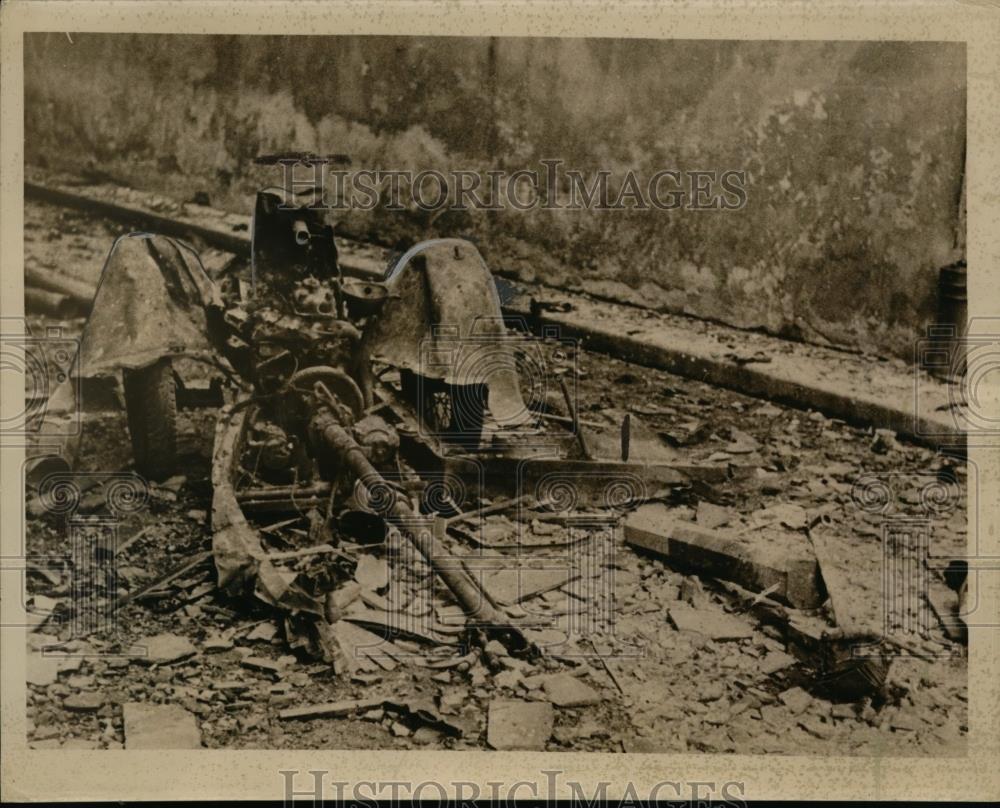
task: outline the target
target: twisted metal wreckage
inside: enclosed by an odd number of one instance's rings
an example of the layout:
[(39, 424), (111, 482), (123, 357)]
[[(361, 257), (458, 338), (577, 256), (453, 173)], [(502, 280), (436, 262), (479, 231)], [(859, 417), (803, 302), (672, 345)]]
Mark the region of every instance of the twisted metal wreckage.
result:
[[(174, 238), (140, 233), (119, 238), (106, 262), (74, 371), (92, 377), (121, 375), (136, 468), (149, 478), (164, 479), (175, 469), (177, 407), (192, 404), (220, 406), (213, 456), (212, 549), (219, 585), (232, 595), (251, 594), (283, 612), (288, 642), (344, 670), (400, 660), (406, 647), (467, 648), (470, 642), (525, 658), (560, 651), (544, 645), (544, 625), (489, 591), (467, 557), (450, 552), (454, 545), (491, 546), (474, 527), (488, 514), (516, 511), (518, 521), (620, 524), (622, 518), (654, 503), (706, 495), (727, 469), (685, 463), (676, 451), (642, 442), (627, 415), (619, 434), (603, 435), (580, 424), (573, 398), (574, 373), (561, 375), (540, 352), (547, 343), (504, 321), (493, 277), (473, 244), (452, 238), (416, 244), (381, 279), (344, 276), (326, 213), (272, 188), (256, 195), (251, 261), (234, 259), (211, 279), (193, 248)], [(815, 662), (818, 673), (862, 695), (880, 691), (888, 666), (883, 653), (851, 657), (859, 639), (878, 651), (880, 640), (835, 625), (818, 565), (806, 566), (806, 596), (796, 591), (788, 576), (769, 576), (715, 537), (668, 536), (660, 543), (640, 525), (625, 535), (633, 546), (663, 554), (666, 561), (756, 590), (753, 606), (764, 618), (779, 621)], [(444, 582), (464, 616), (457, 628), (432, 619), (418, 626), (384, 618), (398, 609), (368, 588), (359, 603), (359, 567), (375, 550)], [(220, 375), (206, 391), (185, 386), (174, 363), (180, 358), (208, 363)], [(826, 602), (827, 630), (795, 632), (797, 606), (819, 612)], [(554, 377), (566, 407), (561, 415), (548, 411), (544, 387)], [(382, 638), (377, 654), (356, 640), (367, 629)]]

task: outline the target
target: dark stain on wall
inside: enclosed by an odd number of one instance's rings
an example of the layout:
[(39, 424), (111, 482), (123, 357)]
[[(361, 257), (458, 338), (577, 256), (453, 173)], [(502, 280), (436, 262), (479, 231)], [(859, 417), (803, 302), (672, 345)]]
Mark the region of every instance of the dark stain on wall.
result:
[(74, 35), (26, 34), (26, 159), (58, 168), (97, 170), (137, 186), (186, 195), (206, 189), (215, 204), (246, 211), (253, 188), (277, 178), (251, 162), (257, 154), (291, 149), (348, 153), (355, 168), (474, 170), (538, 168), (540, 159), (560, 158), (567, 168), (649, 176), (663, 168), (746, 171), (747, 206), (736, 211), (666, 210), (449, 212), (433, 218), (421, 210), (346, 212), (342, 228), (401, 247), (423, 236), (462, 235), (478, 241), (495, 270), (666, 311), (675, 311), (811, 341), (825, 341), (906, 358), (936, 311), (936, 269), (955, 260), (965, 141), (965, 49), (962, 43), (678, 41), (528, 38)]

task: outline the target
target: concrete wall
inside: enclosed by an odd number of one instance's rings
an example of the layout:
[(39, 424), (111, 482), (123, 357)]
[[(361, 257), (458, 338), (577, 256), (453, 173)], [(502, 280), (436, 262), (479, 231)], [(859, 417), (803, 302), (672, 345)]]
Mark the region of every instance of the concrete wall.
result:
[(52, 168), (93, 169), (131, 184), (185, 195), (205, 189), (214, 204), (249, 211), (248, 191), (276, 177), (250, 162), (258, 153), (290, 149), (348, 153), (355, 168), (452, 169), (532, 168), (541, 158), (560, 158), (571, 169), (639, 172), (647, 177), (662, 168), (747, 171), (747, 205), (741, 211), (667, 210), (450, 212), (433, 219), (422, 211), (347, 213), (343, 226), (401, 246), (418, 236), (461, 235), (477, 240), (495, 270), (622, 300), (786, 335), (905, 356), (936, 310), (936, 269), (954, 259), (965, 136), (965, 52), (962, 44), (935, 43), (650, 41), (644, 40), (154, 36), (38, 34), (26, 36), (26, 158)]

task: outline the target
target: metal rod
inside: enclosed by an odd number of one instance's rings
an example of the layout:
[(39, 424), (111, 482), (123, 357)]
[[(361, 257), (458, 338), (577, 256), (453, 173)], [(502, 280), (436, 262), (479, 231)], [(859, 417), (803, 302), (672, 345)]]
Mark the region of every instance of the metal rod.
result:
[(323, 483), (312, 486), (279, 486), (239, 490), (237, 494), (238, 501), (259, 501), (271, 499), (290, 499), (325, 496), (329, 492), (331, 487), (329, 483)]
[[(573, 418), (552, 413), (536, 412), (533, 414), (542, 419), (563, 423), (572, 424)], [(585, 426), (596, 429), (600, 429), (607, 428), (608, 424), (603, 424), (595, 421), (579, 419), (578, 423)]]
[[(534, 654), (536, 649), (507, 617), (492, 607), (480, 588), (458, 565), (444, 563), (440, 553), (436, 551), (431, 531), (415, 531), (407, 528), (407, 522), (412, 522), (414, 515), (410, 505), (400, 496), (393, 498), (389, 517), (405, 535), (435, 572), (446, 584), (473, 622), (483, 628), (487, 634), (495, 637), (505, 645), (512, 654)], [(386, 481), (372, 465), (361, 448), (350, 434), (327, 412), (322, 412), (313, 418), (311, 433), (325, 444), (367, 489), (372, 485), (387, 485)]]
[(571, 417), (575, 435), (583, 455), (584, 459), (592, 459), (584, 437), (579, 418), (577, 409), (572, 399), (567, 385), (563, 376), (558, 376), (559, 382), (564, 398), (566, 405)]
[(118, 601), (117, 608), (120, 609), (129, 603), (140, 598), (165, 586), (187, 572), (212, 558), (212, 551), (206, 551), (197, 554), (183, 562), (177, 567), (134, 593), (125, 596)]
[(473, 510), (457, 514), (444, 520), (446, 526), (447, 526), (473, 518), (481, 518), (488, 515), (500, 512), (516, 507), (533, 498), (532, 494), (526, 494), (513, 499), (506, 499), (500, 502), (495, 502), (490, 505)]

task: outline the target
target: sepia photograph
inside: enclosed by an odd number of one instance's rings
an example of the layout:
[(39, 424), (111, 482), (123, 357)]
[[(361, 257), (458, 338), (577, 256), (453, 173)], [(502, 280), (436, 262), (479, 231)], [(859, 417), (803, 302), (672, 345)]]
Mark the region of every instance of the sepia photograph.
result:
[[(3, 454), (18, 458), (4, 488), (4, 602), (24, 609), (4, 626), (5, 647), (24, 648), (22, 748), (32, 751), (322, 751), (482, 753), (579, 753), (578, 766), (611, 755), (735, 755), (750, 763), (700, 787), (680, 770), (640, 797), (745, 802), (753, 759), (966, 761), (970, 753), (970, 636), (996, 625), (974, 584), (997, 565), (981, 525), (995, 496), (995, 422), (996, 321), (971, 314), (967, 197), (971, 200), (969, 45), (952, 37), (693, 36), (424, 33), (324, 33), (320, 27), (233, 33), (71, 28), (53, 19), (18, 36), (24, 88), (16, 211), (24, 267), (13, 287), (3, 269)], [(362, 797), (332, 783), (365, 775), (298, 763), (272, 771), (273, 798)], [(591, 794), (562, 770), (543, 773), (532, 797), (565, 788), (582, 800)], [(457, 785), (430, 769), (406, 793), (441, 798)]]

